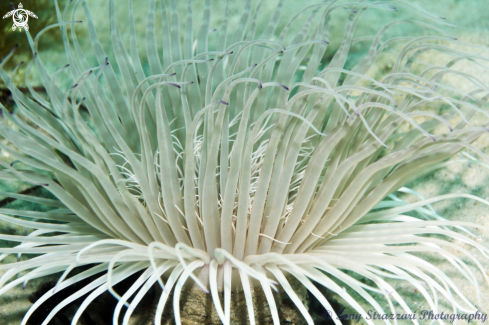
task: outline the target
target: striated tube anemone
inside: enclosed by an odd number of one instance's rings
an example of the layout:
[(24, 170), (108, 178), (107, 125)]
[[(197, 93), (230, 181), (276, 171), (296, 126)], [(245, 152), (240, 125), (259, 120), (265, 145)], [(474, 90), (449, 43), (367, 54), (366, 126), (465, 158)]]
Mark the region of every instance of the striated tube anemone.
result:
[[(24, 316), (22, 324), (49, 298), (86, 279), (95, 279), (66, 297), (42, 322), (47, 325), (59, 310), (88, 293), (73, 317), (74, 325), (94, 298), (109, 290), (119, 301), (113, 313), (114, 323), (128, 324), (133, 310), (154, 284), (162, 288), (153, 322), (161, 325), (163, 309), (173, 309), (175, 323), (181, 324), (180, 299), (184, 283), (193, 283), (209, 294), (221, 323), (232, 324), (231, 296), (237, 291), (244, 293), (249, 324), (260, 323), (253, 301), (256, 290), (262, 290), (274, 325), (281, 322), (273, 291), (281, 287), (308, 324), (314, 323), (292, 280), (302, 286), (336, 317), (320, 286), (334, 292), (371, 324), (365, 304), (381, 314), (414, 312), (391, 281), (405, 281), (420, 293), (434, 312), (439, 311), (439, 300), (449, 304), (454, 312), (475, 313), (480, 302), (469, 301), (448, 276), (424, 257), (432, 254), (447, 260), (479, 294), (480, 290), (473, 268), (454, 251), (466, 257), (489, 280), (480, 262), (458, 243), (475, 247), (486, 257), (489, 249), (476, 242), (473, 230), (481, 225), (443, 219), (429, 205), (437, 201), (462, 197), (489, 203), (470, 194), (447, 194), (409, 204), (398, 198), (397, 191), (415, 193), (403, 186), (425, 174), (461, 160), (484, 165), (487, 156), (471, 144), (488, 130), (489, 115), (484, 106), (489, 96), (489, 88), (475, 76), (456, 70), (456, 62), (471, 62), (484, 71), (488, 56), (455, 49), (460, 43), (429, 23), (448, 24), (442, 19), (400, 0), (395, 2), (322, 2), (299, 11), (281, 30), (277, 30), (282, 4), (281, 0), (262, 33), (255, 32), (260, 10), (247, 1), (234, 33), (228, 30), (227, 7), (215, 44), (209, 42), (211, 0), (206, 0), (200, 30), (194, 35), (192, 4), (189, 0), (186, 17), (179, 17), (175, 0), (159, 1), (163, 21), (155, 21), (156, 0), (149, 0), (145, 45), (147, 57), (140, 59), (131, 0), (129, 4), (129, 45), (120, 35), (115, 17), (115, 0), (110, 1), (110, 31), (113, 53), (106, 54), (97, 36), (86, 2), (81, 0), (68, 3), (63, 12), (55, 1), (59, 28), (69, 64), (49, 75), (37, 50), (40, 34), (34, 39), (26, 32), (34, 57), (25, 74), (31, 97), (18, 90), (3, 67), (12, 53), (0, 65), (0, 76), (12, 93), (18, 109), (10, 115), (4, 107), (0, 133), (9, 142), (0, 145), (15, 161), (11, 164), (1, 160), (0, 178), (44, 186), (57, 200), (18, 194), (9, 196), (51, 207), (46, 212), (0, 209), (0, 220), (34, 230), (27, 235), (0, 235), (0, 239), (20, 243), (13, 248), (0, 248), (2, 259), (11, 254), (35, 254), (31, 258), (1, 265), (0, 294), (34, 279), (62, 272), (56, 286), (39, 299)], [(398, 9), (413, 11), (423, 20), (395, 20), (371, 37), (353, 37), (360, 18), (367, 9), (394, 11)], [(341, 44), (329, 60), (323, 59), (328, 46), (330, 16), (345, 8), (349, 14)], [(96, 64), (90, 63), (75, 36), (75, 11), (82, 6)], [(432, 36), (386, 38), (387, 31), (397, 24), (414, 24), (431, 31)], [(391, 70), (377, 81), (367, 74), (380, 56), (388, 50), (397, 55)], [(350, 70), (344, 69), (352, 43), (369, 44), (369, 50)], [(49, 99), (37, 94), (29, 83), (29, 69), (36, 68)], [(450, 59), (439, 65), (423, 65), (422, 56), (429, 51), (439, 51)], [(121, 297), (112, 287), (135, 273), (139, 277)], [(473, 87), (468, 93), (450, 86), (445, 80), (447, 75)], [(57, 82), (68, 71), (75, 84), (66, 90)], [(162, 38), (157, 40), (155, 29), (162, 22)], [(462, 159), (448, 160), (463, 151)], [(181, 29), (179, 18), (186, 21), (185, 29)], [(157, 52), (160, 41), (164, 52)]]

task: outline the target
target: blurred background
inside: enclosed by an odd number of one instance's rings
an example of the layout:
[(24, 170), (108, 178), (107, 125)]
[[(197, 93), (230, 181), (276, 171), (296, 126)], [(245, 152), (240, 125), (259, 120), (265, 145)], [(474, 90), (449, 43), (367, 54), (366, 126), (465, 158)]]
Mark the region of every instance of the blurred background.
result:
[[(434, 24), (460, 40), (485, 46), (489, 46), (489, 4), (487, 0), (435, 0), (431, 1), (415, 0), (403, 0), (418, 6), (438, 16), (445, 17), (446, 21), (458, 27), (452, 27), (439, 24)], [(0, 59), (4, 58), (16, 44), (20, 45), (14, 56), (5, 66), (8, 72), (21, 62), (29, 62), (33, 56), (24, 32), (12, 31), (12, 17), (0, 19)], [(368, 9), (363, 16), (354, 36), (374, 35), (388, 21), (401, 18), (408, 18), (426, 21), (426, 19), (405, 9), (400, 0), (397, 6), (398, 12), (379, 9)], [(59, 29), (56, 27), (48, 30), (42, 37), (39, 45), (40, 58), (52, 73), (67, 63)], [(29, 17), (30, 34), (34, 37), (40, 31), (48, 26), (57, 22), (54, 0), (22, 0), (23, 8), (34, 12), (39, 18)], [(102, 43), (110, 57), (110, 50), (109, 0), (87, 0), (93, 20)], [(331, 44), (324, 59), (326, 61), (334, 52), (342, 38), (346, 19), (349, 11), (345, 8), (334, 10), (331, 21)], [(138, 47), (144, 64), (145, 50), (144, 37), (149, 0), (133, 0), (136, 27), (140, 37)], [(212, 38), (217, 38), (224, 16), (225, 0), (212, 0), (211, 18), (209, 44), (213, 44)], [(281, 30), (288, 20), (301, 9), (309, 5), (318, 3), (318, 0), (287, 0), (282, 11), (280, 22), (277, 30)], [(279, 0), (267, 0), (262, 3), (257, 22), (257, 36), (265, 28)], [(231, 35), (239, 21), (245, 1), (230, 1), (228, 18), (229, 22), (228, 33)], [(117, 0), (116, 6), (118, 26), (123, 36), (127, 36), (128, 22), (127, 1)], [(194, 38), (198, 33), (204, 1), (193, 0), (194, 23)], [(84, 48), (90, 46), (85, 22), (76, 26), (77, 37)], [(403, 24), (391, 29), (386, 37), (412, 33), (415, 27), (407, 24)], [(20, 3), (0, 0), (0, 16), (2, 17)], [(184, 30), (187, 1), (177, 1), (180, 14), (180, 26)], [(21, 67), (14, 78), (16, 85), (25, 87), (24, 72), (25, 67)], [(365, 51), (365, 41), (352, 48), (351, 59)], [(161, 36), (161, 27), (157, 25), (161, 20), (161, 11), (157, 0), (156, 20), (157, 36)], [(302, 14), (292, 28), (300, 28), (310, 11)], [(79, 5), (75, 19), (84, 20), (83, 8)], [(65, 0), (58, 0), (61, 12), (69, 2)], [(40, 84), (33, 73), (32, 82), (35, 86)], [(252, 13), (259, 1), (253, 0)], [(67, 21), (71, 19), (71, 5)], [(424, 32), (418, 28), (417, 34)], [(126, 37), (126, 46), (130, 43)], [(0, 82), (0, 89), (5, 88)]]

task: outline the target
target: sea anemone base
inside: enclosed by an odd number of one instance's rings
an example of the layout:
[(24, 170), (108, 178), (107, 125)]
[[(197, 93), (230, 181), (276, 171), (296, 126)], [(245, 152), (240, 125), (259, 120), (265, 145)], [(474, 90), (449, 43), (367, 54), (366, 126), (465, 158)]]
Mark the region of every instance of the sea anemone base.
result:
[[(208, 294), (197, 286), (190, 285), (183, 288), (180, 298), (180, 316), (182, 325), (221, 325), (222, 323), (214, 306), (211, 294)], [(293, 324), (301, 325), (306, 324), (305, 319), (280, 286), (279, 291), (273, 293), (281, 324)], [(263, 291), (257, 283), (252, 289), (253, 305), (256, 325), (264, 325), (273, 324), (273, 322), (268, 302)], [(230, 324), (235, 325), (243, 325), (250, 324), (247, 310), (246, 301), (242, 289), (238, 288), (232, 291), (231, 300), (231, 307)], [(294, 290), (305, 306), (308, 306), (308, 294), (306, 289), (296, 280), (288, 278), (289, 282)], [(173, 309), (167, 305), (164, 312), (162, 324), (167, 325), (171, 325), (175, 324)], [(158, 287), (155, 301), (148, 312), (150, 312), (154, 315), (161, 291), (160, 287)], [(220, 296), (221, 304), (223, 304), (223, 292), (220, 290)], [(169, 298), (167, 304), (171, 301), (173, 304), (173, 292)], [(153, 325), (154, 320), (151, 316), (151, 322), (147, 325)]]

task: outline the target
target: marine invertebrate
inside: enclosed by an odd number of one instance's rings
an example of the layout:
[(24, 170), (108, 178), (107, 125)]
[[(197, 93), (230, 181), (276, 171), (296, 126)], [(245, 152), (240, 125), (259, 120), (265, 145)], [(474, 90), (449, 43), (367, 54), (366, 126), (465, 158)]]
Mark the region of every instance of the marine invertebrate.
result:
[[(110, 1), (111, 38), (116, 62), (109, 62), (96, 33), (86, 2), (78, 0), (61, 11), (55, 0), (58, 19), (69, 64), (49, 76), (36, 49), (41, 32), (34, 40), (27, 34), (35, 57), (31, 64), (38, 69), (49, 100), (31, 91), (34, 101), (19, 91), (2, 68), (0, 74), (19, 107), (15, 115), (5, 113), (0, 132), (13, 146), (0, 145), (16, 159), (12, 164), (2, 162), (1, 178), (45, 186), (58, 200), (26, 196), (21, 198), (54, 207), (46, 213), (1, 210), (0, 219), (36, 230), (27, 236), (0, 235), (0, 239), (21, 242), (17, 247), (0, 249), (5, 254), (39, 254), (28, 260), (0, 266), (8, 271), (1, 278), (0, 294), (33, 278), (63, 272), (56, 286), (33, 305), (22, 325), (45, 300), (77, 282), (101, 272), (100, 277), (59, 304), (44, 321), (44, 325), (67, 303), (90, 292), (72, 320), (74, 324), (91, 301), (107, 290), (120, 300), (113, 313), (116, 324), (124, 304), (129, 305), (122, 322), (126, 325), (136, 305), (152, 285), (158, 282), (163, 289), (154, 320), (161, 325), (161, 315), (172, 292), (175, 322), (180, 324), (179, 300), (184, 283), (191, 280), (210, 294), (222, 323), (230, 323), (232, 291), (239, 286), (244, 293), (250, 324), (256, 324), (250, 285), (263, 288), (274, 324), (280, 322), (272, 291), (280, 285), (310, 325), (314, 321), (288, 281), (295, 278), (330, 311), (330, 304), (313, 282), (335, 292), (367, 319), (366, 310), (337, 281), (348, 287), (383, 315), (386, 311), (373, 295), (381, 295), (394, 315), (396, 302), (407, 314), (413, 311), (386, 279), (402, 279), (416, 288), (434, 311), (438, 310), (438, 296), (442, 296), (457, 311), (472, 312), (477, 309), (437, 267), (415, 255), (419, 252), (435, 253), (450, 261), (478, 291), (477, 281), (466, 263), (443, 248), (463, 250), (449, 240), (454, 238), (488, 253), (488, 249), (474, 240), (468, 228), (478, 225), (446, 220), (422, 207), (438, 200), (464, 196), (488, 204), (486, 200), (470, 195), (450, 194), (410, 204), (392, 198), (393, 193), (418, 176), (448, 164), (447, 159), (467, 148), (484, 159), (485, 154), (470, 144), (487, 131), (487, 86), (475, 77), (453, 69), (457, 61), (468, 60), (484, 68), (485, 56), (461, 52), (446, 45), (456, 41), (440, 29), (424, 22), (400, 20), (388, 24), (374, 36), (353, 39), (355, 28), (364, 10), (413, 10), (426, 19), (444, 24), (443, 20), (404, 1), (355, 3), (331, 1), (304, 8), (279, 32), (275, 31), (284, 1), (280, 1), (269, 23), (260, 36), (255, 36), (256, 20), (260, 10), (247, 1), (235, 32), (229, 37), (225, 17), (216, 44), (208, 44), (211, 1), (206, 0), (200, 30), (194, 38), (192, 4), (188, 2), (185, 31), (181, 32), (176, 1), (160, 2), (163, 13), (163, 58), (157, 51), (155, 35), (155, 0), (150, 0), (145, 43), (149, 73), (145, 72), (138, 53), (132, 6), (129, 0), (130, 47), (121, 39), (115, 17), (115, 0)], [(328, 45), (330, 16), (341, 7), (350, 11), (343, 40), (333, 57), (323, 67), (321, 62)], [(78, 43), (75, 32), (75, 10), (82, 5), (97, 65), (90, 64)], [(388, 47), (399, 50), (392, 70), (381, 81), (368, 77), (367, 71)], [(403, 23), (416, 24), (434, 31), (434, 36), (382, 39), (389, 27)], [(353, 69), (343, 69), (353, 41), (370, 41), (369, 52)], [(416, 60), (425, 51), (435, 49), (452, 57), (444, 66), (423, 66)], [(111, 286), (139, 271), (144, 272), (122, 298)], [(443, 77), (451, 73), (476, 89), (467, 93), (444, 84)], [(65, 90), (57, 86), (56, 79), (65, 69), (71, 73), (75, 85)], [(304, 14), (306, 18), (295, 36), (288, 35), (290, 29)], [(443, 114), (426, 109), (431, 103), (444, 103)], [(70, 272), (81, 265), (94, 266), (70, 278)], [(30, 271), (9, 283), (15, 274)], [(468, 254), (485, 275), (479, 262)], [(417, 209), (418, 215), (404, 215)]]

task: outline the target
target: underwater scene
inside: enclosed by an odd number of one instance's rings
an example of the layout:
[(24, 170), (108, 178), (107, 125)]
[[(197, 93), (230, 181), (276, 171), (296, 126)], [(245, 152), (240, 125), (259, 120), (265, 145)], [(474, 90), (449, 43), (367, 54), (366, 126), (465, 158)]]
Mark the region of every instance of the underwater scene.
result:
[(0, 325), (64, 325), (329, 324), (489, 324), (489, 2), (485, 0), (265, 0), (38, 0), (0, 1), (0, 285)]

